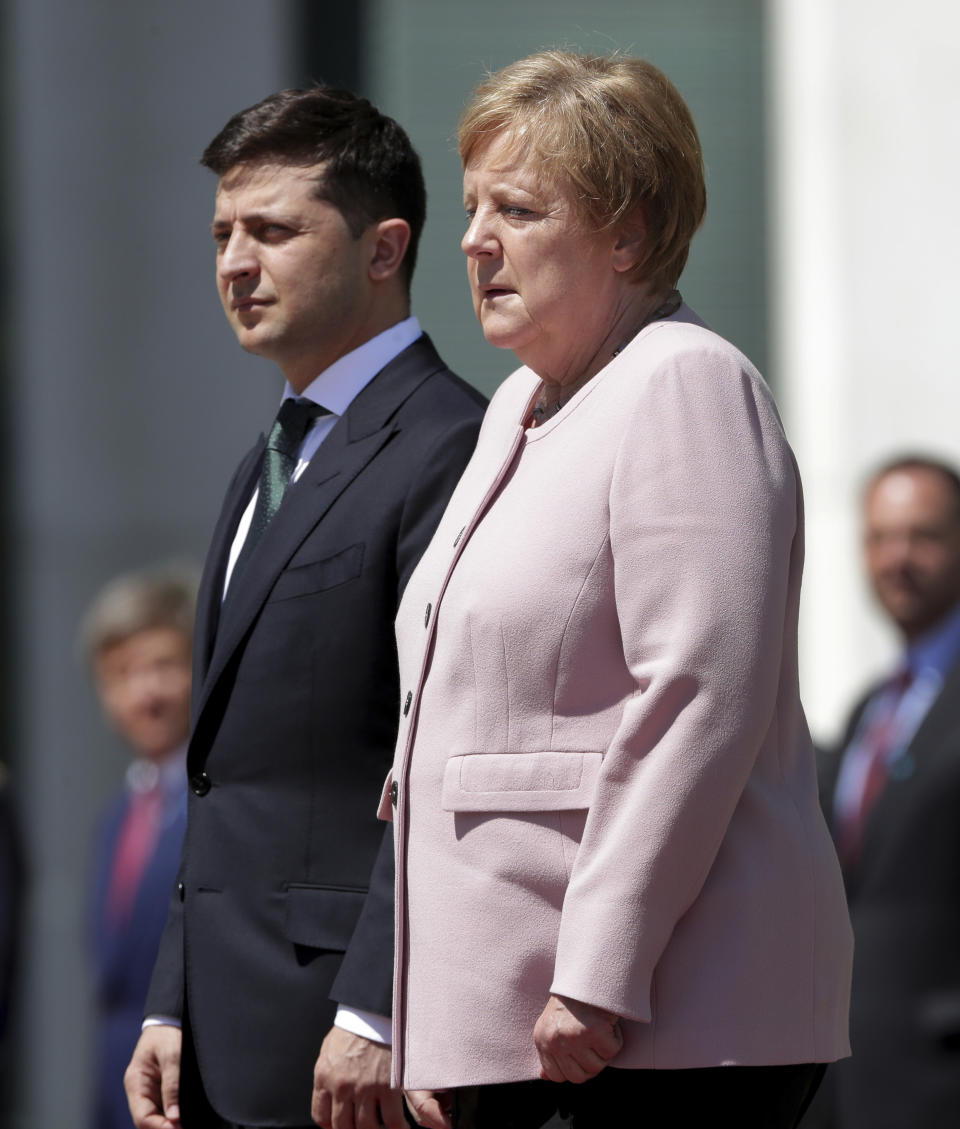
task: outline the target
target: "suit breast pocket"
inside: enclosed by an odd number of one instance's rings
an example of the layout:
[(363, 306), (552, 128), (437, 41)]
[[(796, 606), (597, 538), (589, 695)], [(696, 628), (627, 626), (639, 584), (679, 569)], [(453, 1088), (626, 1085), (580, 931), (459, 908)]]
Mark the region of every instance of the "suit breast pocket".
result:
[(365, 543), (356, 543), (331, 556), (299, 564), (296, 559), (281, 573), (271, 593), (270, 601), (275, 602), (303, 597), (339, 586), (359, 576), (362, 571)]

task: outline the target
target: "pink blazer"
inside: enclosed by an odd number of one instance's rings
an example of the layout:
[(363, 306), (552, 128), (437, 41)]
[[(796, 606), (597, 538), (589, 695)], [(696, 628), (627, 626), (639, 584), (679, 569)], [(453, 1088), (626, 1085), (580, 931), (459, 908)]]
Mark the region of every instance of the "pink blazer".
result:
[(797, 689), (797, 620), (803, 553), (801, 486), (770, 393), (751, 363), (682, 307), (671, 321), (652, 324), (544, 426), (523, 430), (538, 380), (527, 368), (513, 373), (491, 402), (476, 451), (406, 592), (397, 619), (403, 703), (395, 765), (380, 811), (396, 818), (397, 918), (394, 1081), (413, 1089), (537, 1078), (533, 1026), (551, 991), (608, 1009), (626, 1018), (618, 1067), (664, 1068), (827, 1061), (846, 1055), (852, 940), (837, 860), (817, 802), (813, 752)]

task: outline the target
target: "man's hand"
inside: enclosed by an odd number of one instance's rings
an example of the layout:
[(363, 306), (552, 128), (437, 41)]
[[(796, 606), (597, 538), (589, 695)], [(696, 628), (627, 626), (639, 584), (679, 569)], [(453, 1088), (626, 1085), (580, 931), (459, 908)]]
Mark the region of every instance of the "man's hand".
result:
[(451, 1129), (451, 1122), (449, 1114), (450, 1097), (447, 1091), (413, 1090), (405, 1092), (406, 1101), (415, 1121), (426, 1129)]
[(401, 1091), (390, 1089), (391, 1048), (354, 1034), (338, 1027), (333, 1027), (324, 1040), (315, 1066), (311, 1114), (313, 1121), (324, 1129), (378, 1129), (381, 1125), (391, 1129), (406, 1129)]
[(572, 999), (551, 996), (534, 1029), (534, 1040), (541, 1062), (541, 1077), (552, 1081), (581, 1083), (597, 1075), (618, 1052), (623, 1045), (623, 1037), (617, 1015)]
[(137, 1129), (180, 1129), (179, 1090), (182, 1033), (179, 1028), (169, 1025), (151, 1025), (143, 1030), (124, 1076), (124, 1084), (132, 1120)]

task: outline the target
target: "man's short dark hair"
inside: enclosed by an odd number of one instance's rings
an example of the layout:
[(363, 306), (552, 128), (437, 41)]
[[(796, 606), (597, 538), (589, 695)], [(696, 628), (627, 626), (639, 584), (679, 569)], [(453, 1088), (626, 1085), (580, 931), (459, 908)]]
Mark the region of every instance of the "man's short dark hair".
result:
[(200, 162), (220, 177), (238, 164), (276, 163), (300, 167), (324, 164), (324, 174), (317, 184), (317, 197), (331, 203), (340, 211), (356, 239), (371, 224), (386, 218), (402, 217), (410, 226), (411, 236), (402, 267), (408, 287), (412, 277), (426, 212), (426, 194), (420, 160), (404, 130), (392, 119), (381, 113), (366, 99), (343, 89), (322, 85), (307, 89), (283, 90), (234, 115), (206, 148)]
[(938, 474), (944, 480), (954, 497), (958, 518), (960, 518), (960, 474), (955, 467), (943, 460), (922, 453), (908, 452), (889, 459), (870, 474), (865, 487), (865, 493), (869, 494), (873, 487), (883, 478), (890, 474), (898, 472), (923, 471)]

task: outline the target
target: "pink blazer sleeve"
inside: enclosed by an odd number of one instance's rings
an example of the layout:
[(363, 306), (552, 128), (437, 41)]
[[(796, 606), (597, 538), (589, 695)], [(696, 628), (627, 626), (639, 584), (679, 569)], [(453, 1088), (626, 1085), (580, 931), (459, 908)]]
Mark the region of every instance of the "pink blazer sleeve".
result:
[(698, 350), (674, 355), (646, 380), (616, 456), (609, 498), (615, 598), (625, 658), (636, 685), (604, 759), (563, 907), (552, 991), (643, 1021), (649, 1020), (653, 972), (677, 924), (697, 898), (716, 859), (775, 718), (790, 584), (799, 587), (802, 547), (797, 542), (799, 491), (795, 468), (766, 386), (742, 370), (732, 351)]

